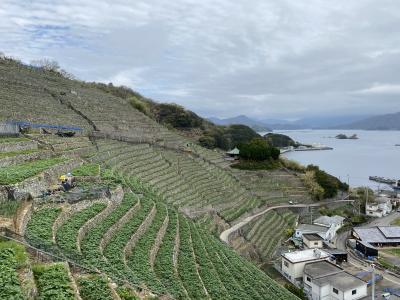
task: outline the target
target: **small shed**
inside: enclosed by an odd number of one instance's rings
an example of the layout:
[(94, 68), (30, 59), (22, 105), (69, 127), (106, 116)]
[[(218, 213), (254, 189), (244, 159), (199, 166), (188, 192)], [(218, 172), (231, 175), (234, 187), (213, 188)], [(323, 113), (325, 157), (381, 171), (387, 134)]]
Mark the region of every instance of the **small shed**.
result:
[(18, 136), (20, 133), (20, 127), (16, 124), (0, 123), (0, 136)]
[(366, 242), (358, 240), (356, 242), (356, 250), (357, 250), (362, 253), (365, 257), (377, 257), (378, 255), (378, 249), (373, 246), (367, 242)]
[(231, 157), (238, 157), (240, 153), (240, 151), (236, 146), (235, 148), (231, 150), (226, 152), (227, 155)]
[(323, 248), (323, 238), (317, 234), (315, 233), (312, 233), (308, 234), (303, 234), (302, 237), (303, 243), (307, 248), (312, 249), (317, 248), (319, 249)]

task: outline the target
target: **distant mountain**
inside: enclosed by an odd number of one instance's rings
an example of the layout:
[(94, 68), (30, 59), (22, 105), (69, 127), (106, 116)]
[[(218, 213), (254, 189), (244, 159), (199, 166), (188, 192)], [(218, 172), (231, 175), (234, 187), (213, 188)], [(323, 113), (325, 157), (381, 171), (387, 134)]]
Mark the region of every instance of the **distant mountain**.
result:
[(271, 131), (271, 130), (267, 125), (262, 122), (252, 119), (244, 115), (240, 115), (235, 117), (223, 119), (212, 117), (208, 118), (208, 120), (218, 125), (225, 125), (240, 124), (245, 125), (250, 127), (256, 131), (260, 132), (261, 131)]
[(400, 112), (397, 113), (381, 115), (371, 117), (351, 123), (338, 126), (335, 128), (344, 129), (350, 129), (373, 130), (400, 130)]

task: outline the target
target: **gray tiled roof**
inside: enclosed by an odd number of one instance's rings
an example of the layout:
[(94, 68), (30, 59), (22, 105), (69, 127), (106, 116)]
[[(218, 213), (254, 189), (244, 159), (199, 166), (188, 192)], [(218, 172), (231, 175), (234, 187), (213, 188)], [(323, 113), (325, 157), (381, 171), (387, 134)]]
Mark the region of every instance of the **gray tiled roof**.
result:
[(359, 236), (362, 241), (370, 243), (395, 243), (400, 242), (400, 226), (378, 226), (380, 227), (360, 228), (354, 228), (354, 232)]
[(332, 287), (344, 292), (349, 290), (354, 289), (367, 284), (367, 283), (356, 277), (352, 275), (345, 272), (341, 272), (341, 273), (323, 277), (316, 280), (314, 282), (321, 286), (328, 284), (332, 284)]

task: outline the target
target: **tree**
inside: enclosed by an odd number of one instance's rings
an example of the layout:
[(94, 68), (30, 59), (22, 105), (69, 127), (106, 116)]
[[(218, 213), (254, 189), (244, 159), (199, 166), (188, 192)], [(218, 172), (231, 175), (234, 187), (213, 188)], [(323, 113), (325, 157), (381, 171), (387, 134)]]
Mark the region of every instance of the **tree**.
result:
[(270, 146), (264, 139), (260, 138), (254, 138), (250, 143), (240, 144), (238, 147), (240, 151), (240, 157), (247, 160), (264, 161), (270, 159), (277, 160), (279, 157), (280, 151), (274, 147)]
[(48, 71), (58, 72), (60, 71), (60, 67), (57, 61), (45, 58), (37, 60), (35, 60), (31, 61), (30, 65), (37, 67), (37, 68), (41, 68)]

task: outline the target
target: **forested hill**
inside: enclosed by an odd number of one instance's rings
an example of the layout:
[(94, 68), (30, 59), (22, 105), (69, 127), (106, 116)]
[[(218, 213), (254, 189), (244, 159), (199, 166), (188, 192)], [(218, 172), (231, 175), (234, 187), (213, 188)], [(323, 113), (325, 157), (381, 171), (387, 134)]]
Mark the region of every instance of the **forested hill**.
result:
[(345, 129), (350, 129), (373, 130), (400, 130), (400, 112), (397, 113), (381, 115), (376, 116), (367, 118), (356, 122), (344, 125), (339, 126), (336, 128)]

